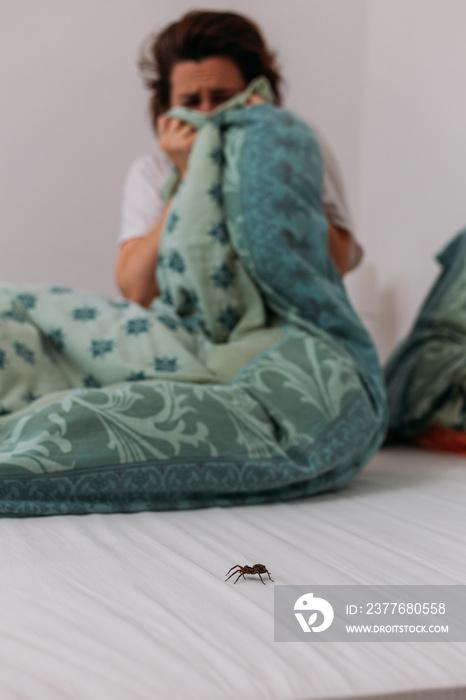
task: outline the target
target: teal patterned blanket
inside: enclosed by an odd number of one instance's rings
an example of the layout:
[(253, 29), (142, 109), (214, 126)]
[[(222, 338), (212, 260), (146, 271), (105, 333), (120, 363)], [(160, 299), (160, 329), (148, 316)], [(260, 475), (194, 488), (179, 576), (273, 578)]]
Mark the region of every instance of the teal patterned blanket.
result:
[(416, 436), (432, 425), (459, 431), (466, 431), (466, 229), (462, 229), (436, 256), (442, 270), (426, 298), (411, 331), (390, 357), (385, 370), (390, 416), (390, 428), (394, 433), (407, 437)]
[(208, 116), (185, 109), (174, 113), (199, 128), (185, 179), (176, 191), (163, 234), (156, 274), (162, 294), (147, 311), (139, 305), (60, 287), (1, 286), (0, 297), (0, 514), (18, 516), (151, 510), (254, 503), (300, 497), (342, 487), (367, 463), (382, 441), (387, 423), (382, 375), (373, 344), (349, 302), (340, 277), (328, 254), (326, 219), (321, 207), (322, 161), (314, 132), (291, 113), (267, 103), (244, 108), (252, 89), (267, 93), (261, 81)]

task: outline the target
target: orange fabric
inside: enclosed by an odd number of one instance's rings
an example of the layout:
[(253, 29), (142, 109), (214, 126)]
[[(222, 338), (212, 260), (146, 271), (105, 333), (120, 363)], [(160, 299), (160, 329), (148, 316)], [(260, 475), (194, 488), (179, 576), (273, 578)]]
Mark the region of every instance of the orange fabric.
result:
[(443, 427), (437, 426), (429, 426), (424, 432), (414, 438), (417, 443), (430, 449), (442, 451), (452, 452), (466, 456), (466, 432), (458, 431)]

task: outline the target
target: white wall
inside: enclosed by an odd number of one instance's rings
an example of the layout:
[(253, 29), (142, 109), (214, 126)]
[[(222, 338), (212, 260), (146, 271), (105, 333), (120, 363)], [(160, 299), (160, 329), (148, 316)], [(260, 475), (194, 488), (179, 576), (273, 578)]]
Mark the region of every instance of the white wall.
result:
[[(141, 40), (194, 6), (187, 0), (39, 0), (2, 0), (0, 31), (0, 279), (4, 281), (66, 284), (115, 295), (113, 275), (120, 211), (120, 198), (123, 179), (132, 159), (151, 149), (153, 141), (146, 109), (147, 96), (135, 67)], [(202, 1), (201, 8), (230, 9), (247, 14), (259, 22), (271, 46), (278, 51), (288, 85), (287, 104), (323, 127), (339, 156), (347, 181), (350, 201), (357, 201), (361, 166), (361, 121), (366, 0), (238, 0), (210, 2)]]
[(363, 123), (363, 167), (360, 196), (360, 232), (367, 251), (367, 261), (376, 271), (379, 321), (376, 334), (382, 357), (406, 333), (420, 304), (439, 269), (432, 257), (454, 233), (466, 225), (466, 2), (462, 0), (372, 0), (369, 4)]

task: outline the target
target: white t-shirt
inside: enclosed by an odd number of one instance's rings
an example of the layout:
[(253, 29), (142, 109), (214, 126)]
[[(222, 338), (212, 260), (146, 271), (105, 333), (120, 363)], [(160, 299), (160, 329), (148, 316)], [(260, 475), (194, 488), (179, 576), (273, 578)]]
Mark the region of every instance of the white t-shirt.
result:
[[(165, 205), (161, 195), (161, 190), (173, 167), (172, 160), (158, 147), (153, 154), (142, 156), (133, 163), (128, 172), (123, 189), (122, 219), (119, 240), (120, 244), (135, 238), (143, 237), (160, 221)], [(352, 236), (352, 245), (348, 267), (350, 271), (361, 261), (363, 250), (354, 237), (353, 228), (345, 196), (341, 174), (335, 158), (328, 144), (318, 132), (319, 143), (324, 165), (323, 188), (322, 197), (323, 207), (327, 216), (334, 225), (349, 231)]]

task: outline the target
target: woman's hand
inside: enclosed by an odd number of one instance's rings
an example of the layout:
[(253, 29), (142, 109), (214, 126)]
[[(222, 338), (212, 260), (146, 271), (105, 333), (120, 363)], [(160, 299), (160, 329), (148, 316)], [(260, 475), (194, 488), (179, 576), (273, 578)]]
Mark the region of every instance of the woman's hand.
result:
[[(187, 123), (175, 118), (162, 115), (157, 120), (157, 131), (160, 147), (170, 158), (174, 163), (178, 169), (182, 179), (186, 172), (189, 155), (193, 144), (197, 135), (196, 129)], [(251, 106), (263, 103), (265, 101), (259, 95), (253, 94), (249, 99), (246, 106)]]
[(189, 155), (197, 133), (196, 129), (190, 125), (178, 119), (161, 115), (157, 120), (157, 132), (161, 149), (166, 153), (174, 163), (179, 171), (182, 179), (186, 172)]

